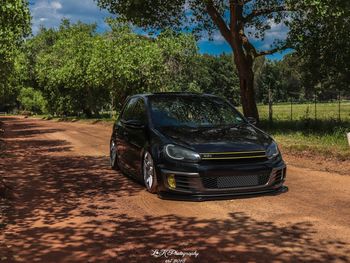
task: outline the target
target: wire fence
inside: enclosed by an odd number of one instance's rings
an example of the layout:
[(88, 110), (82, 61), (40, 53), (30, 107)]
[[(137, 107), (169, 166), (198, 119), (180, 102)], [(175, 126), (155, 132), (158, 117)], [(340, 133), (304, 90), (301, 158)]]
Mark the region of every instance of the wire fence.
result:
[[(326, 102), (315, 102), (313, 101), (305, 102), (292, 101), (287, 103), (278, 103), (270, 105), (258, 105), (259, 114), (261, 119), (270, 120), (300, 120), (304, 119), (327, 120), (350, 121), (350, 101)], [(269, 112), (271, 108), (272, 112)]]

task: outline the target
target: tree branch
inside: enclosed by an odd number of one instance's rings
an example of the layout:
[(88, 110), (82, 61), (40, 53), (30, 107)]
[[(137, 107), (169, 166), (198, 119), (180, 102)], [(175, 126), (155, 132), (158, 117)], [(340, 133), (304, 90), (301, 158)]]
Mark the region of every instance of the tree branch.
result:
[(270, 55), (283, 50), (288, 48), (290, 47), (286, 44), (283, 44), (285, 45), (274, 48), (270, 50), (264, 51), (256, 52), (255, 57), (265, 56), (266, 55)]
[(256, 17), (260, 16), (265, 15), (271, 14), (277, 12), (290, 11), (294, 11), (294, 9), (292, 9), (286, 6), (276, 6), (276, 7), (260, 9), (258, 10), (254, 10), (249, 14), (245, 17), (243, 18), (244, 22), (248, 22), (255, 18)]
[(248, 38), (244, 33), (242, 30), (240, 33), (240, 36), (242, 40), (242, 44), (247, 55), (249, 55), (253, 58), (255, 58), (257, 56), (257, 52), (255, 47), (251, 44)]
[(219, 29), (222, 35), (228, 43), (232, 46), (232, 35), (230, 30), (226, 24), (224, 20), (215, 7), (212, 0), (208, 0), (206, 4), (206, 8), (208, 13), (216, 25)]

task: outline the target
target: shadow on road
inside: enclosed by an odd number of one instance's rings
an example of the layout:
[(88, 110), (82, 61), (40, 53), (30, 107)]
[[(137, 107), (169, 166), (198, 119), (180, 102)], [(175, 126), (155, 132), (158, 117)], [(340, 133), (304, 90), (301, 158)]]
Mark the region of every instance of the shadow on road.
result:
[[(291, 225), (283, 228), (277, 226), (270, 222), (263, 222), (254, 220), (243, 213), (231, 213), (231, 218), (226, 220), (199, 219), (192, 217), (180, 217), (175, 215), (159, 216), (145, 216), (141, 218), (134, 218), (117, 211), (112, 212), (108, 206), (100, 208), (92, 208), (85, 213), (91, 212), (91, 218), (97, 213), (104, 214), (104, 217), (93, 219), (83, 222), (75, 222), (68, 226), (60, 227), (58, 218), (56, 218), (56, 225), (41, 226), (27, 228), (20, 225), (7, 235), (8, 240), (15, 239), (18, 247), (13, 249), (11, 253), (21, 259), (43, 262), (53, 262), (57, 259), (68, 262), (164, 262), (165, 258), (156, 258), (151, 255), (153, 250), (172, 249), (185, 252), (196, 251), (200, 254), (198, 258), (187, 258), (187, 262), (269, 262), (273, 261), (282, 262), (349, 262), (349, 254), (348, 245), (338, 241), (326, 241), (320, 242), (312, 239), (313, 232), (311, 224), (305, 222)], [(169, 258), (178, 258), (173, 256)]]
[[(152, 216), (152, 211), (146, 211), (143, 216), (133, 216), (129, 214), (136, 208), (130, 201), (144, 191), (143, 187), (109, 168), (107, 157), (63, 156), (52, 155), (52, 152), (69, 153), (71, 145), (65, 141), (48, 141), (29, 136), (25, 141), (12, 140), (7, 149), (11, 156), (0, 160), (0, 172), (14, 188), (17, 196), (11, 206), (1, 210), (0, 231), (0, 261), (11, 262), (164, 262), (165, 258), (155, 258), (151, 254), (154, 249), (175, 249), (179, 251), (198, 251), (199, 257), (187, 257), (187, 262), (269, 262), (273, 261), (292, 262), (316, 262), (349, 261), (349, 244), (334, 240), (325, 241), (313, 240), (313, 225), (307, 222), (288, 224), (284, 227), (278, 226), (272, 222), (258, 221), (241, 212), (230, 213), (228, 219), (206, 219), (173, 215)], [(21, 138), (26, 135), (27, 125), (21, 125), (12, 120), (7, 122), (7, 138)], [(120, 209), (129, 205), (129, 211)], [(174, 260), (180, 257), (169, 256)], [(15, 134), (10, 130), (15, 127)], [(30, 129), (36, 129), (32, 124)]]

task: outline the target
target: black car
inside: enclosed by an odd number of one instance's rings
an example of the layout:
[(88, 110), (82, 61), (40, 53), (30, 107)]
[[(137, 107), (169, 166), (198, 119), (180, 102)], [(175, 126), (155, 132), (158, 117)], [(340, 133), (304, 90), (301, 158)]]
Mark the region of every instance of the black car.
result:
[(284, 192), (287, 188), (283, 186), (286, 175), (286, 166), (276, 143), (270, 136), (256, 127), (252, 118), (246, 119), (227, 101), (212, 95), (188, 93), (156, 93), (150, 94), (136, 95), (128, 98), (114, 127), (110, 143), (110, 156), (111, 166), (143, 182), (149, 192), (156, 193), (162, 198), (169, 198), (197, 200), (224, 198), (239, 195)]

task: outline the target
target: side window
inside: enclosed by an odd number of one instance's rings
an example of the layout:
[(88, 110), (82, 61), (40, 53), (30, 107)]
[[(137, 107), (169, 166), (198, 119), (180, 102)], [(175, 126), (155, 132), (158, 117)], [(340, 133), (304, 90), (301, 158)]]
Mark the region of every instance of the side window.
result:
[(142, 123), (147, 123), (147, 116), (145, 104), (143, 99), (139, 98), (136, 103), (133, 111), (133, 115), (132, 119), (135, 120), (140, 121)]
[(130, 100), (129, 101), (125, 107), (123, 111), (123, 113), (121, 119), (124, 121), (128, 121), (133, 119), (133, 110), (135, 105), (137, 101), (137, 98), (134, 98)]

